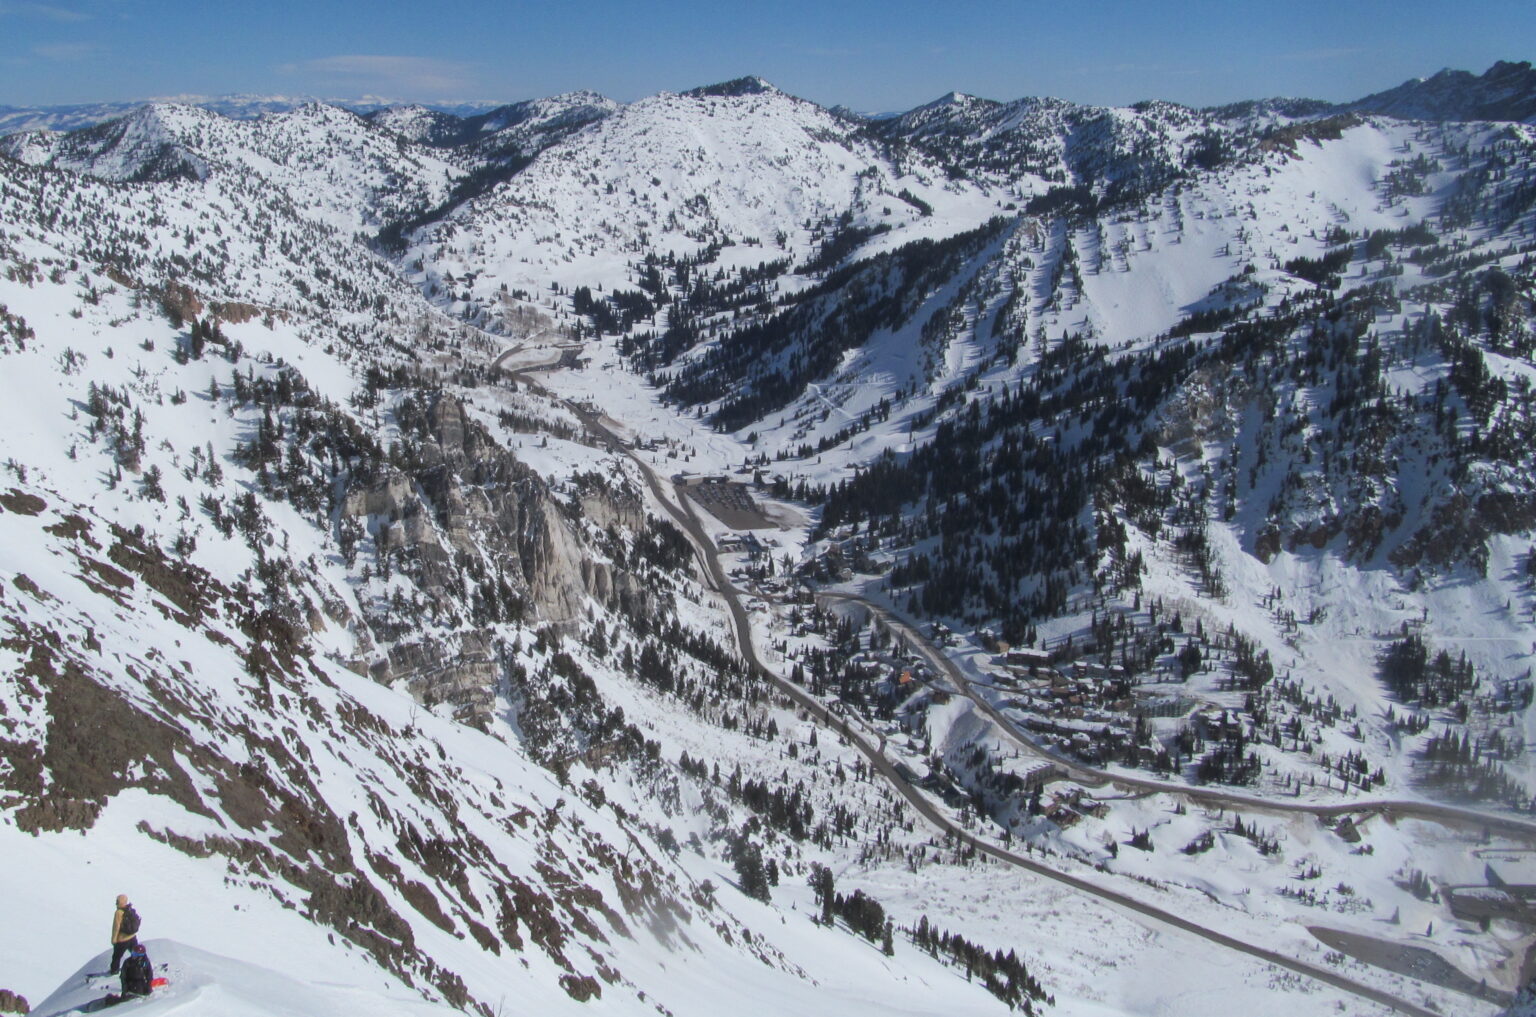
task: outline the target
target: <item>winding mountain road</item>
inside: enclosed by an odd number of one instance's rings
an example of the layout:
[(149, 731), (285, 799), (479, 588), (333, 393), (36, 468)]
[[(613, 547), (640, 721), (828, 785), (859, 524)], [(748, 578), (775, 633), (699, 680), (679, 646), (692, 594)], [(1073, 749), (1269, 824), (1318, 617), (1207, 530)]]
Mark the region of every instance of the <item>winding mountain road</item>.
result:
[[(852, 729), (846, 718), (835, 715), (824, 704), (767, 667), (757, 652), (742, 592), (732, 584), (719, 563), (714, 544), (689, 500), (674, 488), (668, 498), (667, 486), (657, 475), (594, 410), (559, 396), (530, 378), (531, 371), (549, 369), (541, 366), (503, 372), (508, 376), (567, 407), (612, 452), (627, 456), (640, 467), (653, 494), (689, 538), (706, 577), (728, 606), (743, 660), (751, 672), (768, 682), (810, 716), (838, 734), (861, 753), (871, 765), (931, 826), (981, 854), (1062, 884), (1128, 912), (1323, 983), (1413, 1017), (1444, 1017), (1442, 1014), (1338, 973), (1222, 933), (1119, 891), (1049, 866), (1036, 859), (1001, 848), (962, 829), (898, 771), (877, 745)], [(948, 661), (903, 622), (918, 648), (927, 647), (935, 664)], [(498, 370), (515, 349), (501, 355), (492, 366)], [(960, 675), (957, 687), (969, 688)]]
[(1015, 726), (967, 677), (961, 667), (928, 640), (911, 623), (882, 606), (855, 594), (823, 591), (816, 594), (819, 599), (857, 604), (880, 618), (889, 628), (903, 636), (911, 647), (948, 679), (1011, 739), (1024, 750), (1054, 764), (1076, 782), (1100, 786), (1111, 783), (1129, 789), (1178, 795), (1203, 805), (1260, 812), (1302, 814), (1323, 817), (1378, 815), (1389, 818), (1419, 819), (1462, 828), (1493, 831), (1536, 842), (1536, 823), (1507, 816), (1418, 801), (1388, 800), (1362, 800), (1354, 803), (1316, 804), (1261, 798), (1218, 789), (1162, 781), (1094, 768), (1035, 742)]

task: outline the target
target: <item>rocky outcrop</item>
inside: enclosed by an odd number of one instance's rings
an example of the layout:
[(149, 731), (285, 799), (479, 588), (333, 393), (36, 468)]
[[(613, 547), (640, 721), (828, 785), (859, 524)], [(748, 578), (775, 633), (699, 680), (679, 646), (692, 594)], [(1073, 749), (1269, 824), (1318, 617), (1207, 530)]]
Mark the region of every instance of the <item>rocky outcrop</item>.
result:
[(489, 631), (477, 629), (458, 633), (455, 639), (427, 637), (417, 641), (396, 643), (370, 670), (371, 676), (387, 685), (403, 681), (414, 697), (429, 707), (445, 702), (455, 705), (457, 720), (483, 728), (494, 703), (494, 689), (499, 676), (499, 665)]
[[(600, 478), (583, 478), (569, 503), (558, 499), (545, 482), (467, 415), (460, 400), (438, 394), (427, 408), (422, 438), (412, 449), (413, 466), (391, 471), (347, 494), (345, 513), (364, 523), (397, 568), (408, 569), (417, 585), (444, 613), (460, 610), (485, 583), (518, 599), (515, 607), (561, 629), (582, 617), (587, 598), (633, 611), (643, 610), (650, 596), (633, 578), (591, 553), (581, 519), (604, 531), (633, 532), (644, 526), (644, 508), (639, 496)], [(389, 651), (368, 664), (369, 673), (382, 682), (403, 682), (422, 703), (452, 703), (462, 721), (483, 725), (489, 717), (499, 668), (487, 631), (476, 624), (449, 637), (395, 638)], [(499, 610), (513, 610), (499, 598)]]

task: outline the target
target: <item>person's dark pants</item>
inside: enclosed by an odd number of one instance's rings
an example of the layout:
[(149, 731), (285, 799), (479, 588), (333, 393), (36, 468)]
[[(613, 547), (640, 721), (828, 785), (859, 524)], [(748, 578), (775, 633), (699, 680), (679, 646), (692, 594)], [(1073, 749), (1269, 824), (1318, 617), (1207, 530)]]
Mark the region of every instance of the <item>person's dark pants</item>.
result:
[(123, 955), (137, 945), (136, 935), (125, 941), (114, 944), (109, 974), (118, 974)]

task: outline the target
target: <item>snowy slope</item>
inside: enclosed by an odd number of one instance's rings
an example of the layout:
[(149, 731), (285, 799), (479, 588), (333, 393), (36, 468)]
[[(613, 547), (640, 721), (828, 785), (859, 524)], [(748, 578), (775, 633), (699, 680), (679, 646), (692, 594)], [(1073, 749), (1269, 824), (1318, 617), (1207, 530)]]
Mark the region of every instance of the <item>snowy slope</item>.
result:
[(391, 106), (368, 114), (368, 119), (412, 141), (456, 151), (462, 159), (481, 160), (519, 154), (529, 157), (576, 129), (613, 113), (619, 104), (595, 92), (579, 91), (515, 103), (468, 115), (461, 116), (420, 105)]
[[(1490, 1005), (1333, 954), (1313, 925), (1423, 949), (1511, 989), (1524, 957), (1519, 926), (1453, 921), (1440, 891), (1519, 861), (1519, 840), (1381, 815), (1344, 824), (1266, 806), (1453, 797), (1515, 810), (1529, 770), (1530, 471), (1532, 133), (1520, 124), (1423, 124), (1276, 104), (1207, 113), (1155, 102), (1120, 110), (951, 96), (904, 116), (868, 123), (743, 80), (620, 106), (583, 92), (452, 120), (418, 106), (364, 117), (318, 104), (238, 123), (189, 106), (156, 105), (82, 134), (8, 137), (0, 165), (0, 442), (1, 652), (13, 677), (0, 700), (0, 822), (7, 900), (27, 915), (0, 943), (21, 965), (0, 984), (68, 1009), (112, 895), (136, 896), (178, 977), (160, 1007), (212, 1013), (259, 1007), (264, 979), (295, 1013), (445, 1009), (658, 1012), (1002, 1013), (1006, 989), (918, 938), (923, 919), (1029, 971), (1028, 1007), (1070, 1014), (1305, 1012), (1366, 1004), (948, 843), (848, 743), (740, 665), (725, 595), (682, 533), (677, 473), (764, 478), (759, 549), (712, 520), (767, 665), (836, 706), (960, 828), (1214, 929), (1453, 1013)], [(959, 632), (949, 651), (1016, 731), (985, 715), (873, 623), (816, 606), (828, 586)], [(1376, 669), (1381, 650), (1416, 630), (1480, 680), (1446, 699), (1391, 690)], [(1050, 778), (1039, 748), (1168, 788), (1120, 795), (1096, 781)], [(1243, 815), (1191, 804), (1176, 788), (1202, 781), (1250, 796)], [(1042, 673), (999, 660), (998, 633), (1052, 654)], [(808, 878), (832, 872), (845, 910), (826, 926)], [(584, 414), (595, 406), (633, 448), (613, 448)], [(490, 364), (504, 350), (539, 379), (497, 377)], [(396, 257), (369, 239), (391, 229), (407, 243)]]
[[(127, 1012), (150, 1015), (169, 1013), (220, 1013), (232, 1015), (307, 1014), (316, 1017), (356, 1013), (360, 1007), (381, 1015), (445, 1013), (445, 1008), (432, 1006), (397, 988), (394, 992), (335, 981), (300, 981), (285, 972), (195, 948), (168, 939), (154, 938), (145, 943), (157, 976), (169, 982), (146, 1000), (133, 1002)], [(30, 1011), (42, 1017), (55, 1017), (80, 1011), (101, 1000), (107, 993), (120, 991), (115, 977), (101, 977), (111, 956), (108, 950), (83, 966)]]
[(84, 131), (65, 134), (41, 132), (9, 136), (3, 151), (28, 165), (48, 165), (115, 182), (202, 180), (216, 174), (261, 181), (264, 187), (274, 187), (307, 216), (348, 231), (375, 227), (407, 210), (439, 203), (463, 171), (422, 149), (405, 147), (397, 136), (342, 108), (313, 103), (248, 121), (231, 119), (190, 105), (148, 104), (123, 117)]
[(1131, 108), (1086, 107), (1055, 99), (1028, 98), (1006, 103), (953, 93), (902, 115), (874, 122), (871, 128), (882, 137), (908, 144), (951, 168), (951, 172), (989, 181), (1006, 190), (1022, 204), (1055, 188), (1081, 188), (1109, 201), (1148, 190), (1181, 176), (1205, 153), (1231, 142), (1238, 126), (1171, 103), (1146, 102)]
[[(221, 370), (201, 362), (176, 366), (165, 351), (176, 339), (169, 325), (137, 319), (161, 349), (113, 354), (89, 342), (98, 317), (127, 313), (127, 300), (109, 294), (88, 318), (51, 317), (43, 306), (69, 307), (70, 292), (45, 282), (19, 289), (37, 334), (9, 363), (29, 399), (14, 402), (7, 446), (17, 490), (4, 501), (8, 686), (4, 700), (7, 900), (37, 918), (5, 939), (9, 988), (36, 999), (80, 964), (82, 936), (115, 886), (131, 891), (147, 919), (145, 936), (162, 934), (308, 982), (301, 1013), (379, 984), (383, 995), (496, 1007), (504, 997), (556, 1013), (597, 992), (622, 1012), (660, 1004), (679, 1014), (713, 1012), (722, 997), (804, 1009), (833, 993), (845, 1012), (997, 1012), (998, 1004), (945, 968), (914, 955), (894, 979), (881, 953), (839, 930), (784, 929), (780, 915), (725, 886), (719, 860), (679, 864), (656, 842), (655, 772), (603, 775), (623, 808), (606, 808), (532, 763), (510, 722), (532, 740), (531, 707), (500, 711), (496, 738), (437, 716), (409, 696), (340, 666), (354, 653), (361, 588), (350, 588), (328, 539), (278, 498), (261, 502), (277, 555), (300, 566), (281, 598), (251, 570), (264, 556), (158, 501), (140, 481), (156, 469), (172, 504), (202, 487), (180, 468), (210, 461), (189, 448), (213, 447), (234, 492), (252, 478), (228, 454), (248, 424), (221, 421), (205, 400), (160, 403), (145, 394)], [(64, 421), (85, 381), (128, 388), (145, 411), (146, 459), (121, 489), (102, 489), (112, 458)], [(252, 972), (188, 952), (176, 983), (196, 990), (174, 1002), (200, 1013), (251, 1004)], [(324, 366), (285, 333), (228, 325), (263, 360), (274, 349), (318, 379)], [(545, 668), (556, 654), (518, 626), (521, 666)], [(52, 364), (65, 337), (83, 357), (70, 374)], [(283, 605), (298, 599), (313, 613), (294, 628)], [(122, 529), (61, 491), (100, 501)], [(615, 671), (603, 677), (620, 699), (636, 695)], [(198, 537), (192, 550), (161, 551), (181, 533)], [(357, 986), (342, 997), (319, 982)]]
[(880, 224), (925, 235), (917, 210), (895, 196), (904, 188), (951, 214), (945, 225), (984, 218), (994, 205), (973, 186), (946, 182), (933, 166), (895, 167), (850, 125), (822, 108), (765, 86), (742, 94), (660, 94), (626, 106), (543, 153), (525, 171), (416, 236), (404, 260), (423, 265), (417, 278), (428, 288), (468, 272), (486, 279), (468, 289), (473, 303), (487, 301), (494, 287), (545, 288), (549, 279), (568, 284), (625, 282), (626, 264), (653, 249), (691, 255), (712, 245), (747, 245), (759, 261), (806, 249), (809, 227), (847, 212), (862, 225)]
[[(1484, 127), (1446, 128), (1432, 134), (1415, 125), (1373, 120), (1305, 141), (1256, 165), (1239, 165), (1086, 222), (1077, 216), (1021, 221), (990, 262), (964, 268), (941, 311), (924, 308), (903, 328), (873, 340), (781, 414), (747, 425), (770, 448), (803, 450), (778, 469), (792, 480), (831, 485), (887, 448), (905, 454), (936, 403), (917, 392), (982, 393), (958, 402), (985, 409), (990, 395), (1037, 382), (1053, 345), (1151, 373), (1174, 327), (1193, 314), (1212, 324), (1180, 329), (1216, 362), (1176, 378), (1142, 449), (1163, 445), (1163, 467), (1211, 498), (1213, 469), (1243, 470), (1211, 513), (1224, 569), (1238, 578), (1215, 596), (1189, 581), (1186, 552), (1153, 537), (1134, 546), (1167, 579), (1141, 584), (1141, 593), (1200, 605), (1221, 625), (1237, 623), (1304, 679), (1363, 714), (1385, 713), (1374, 658), (1407, 621), (1420, 622), (1500, 684), (1527, 680), (1524, 648), (1529, 600), (1520, 557), (1531, 527), (1526, 513), (1474, 522), (1487, 546), (1446, 524), (1445, 498), (1459, 484), (1471, 505), (1528, 504), (1529, 490), (1515, 461), (1497, 452), (1458, 477), (1420, 416), (1364, 439), (1338, 420), (1354, 384), (1351, 375), (1259, 381), (1242, 345), (1217, 346), (1222, 322), (1252, 315), (1281, 320), (1317, 294), (1313, 283), (1294, 275), (1330, 249), (1343, 250), (1356, 311), (1330, 310), (1326, 318), (1361, 321), (1354, 338), (1387, 349), (1383, 381), (1400, 399), (1433, 405), (1452, 365), (1415, 336), (1426, 322), (1380, 291), (1436, 301), (1441, 270), (1426, 272), (1385, 252), (1361, 259), (1362, 247), (1339, 249), (1337, 238), (1400, 230), (1404, 222), (1434, 222), (1442, 202), (1479, 177), (1457, 180), (1455, 152), (1502, 137)], [(1040, 589), (1026, 583), (976, 608), (988, 585), (951, 575), (958, 585), (950, 616), (974, 625), (991, 622)], [(1483, 245), (1496, 262), (1513, 269), (1529, 216), (1528, 204), (1500, 227), (1473, 226), (1457, 245)], [(1528, 386), (1528, 345), (1520, 339), (1485, 356), (1495, 391)], [(1099, 438), (1116, 408), (1091, 404), (1077, 419), (1029, 421), (1034, 435), (1051, 426), (1064, 442)], [(1493, 413), (1501, 433), (1523, 434), (1529, 418), (1521, 395)], [(1070, 610), (1040, 631), (1049, 641), (1084, 632), (1085, 615)], [(1323, 443), (1372, 466), (1355, 473), (1314, 462)], [(1292, 338), (1295, 358), (1315, 357), (1303, 327)], [(1396, 757), (1398, 790), (1411, 785), (1406, 752)], [(1374, 749), (1395, 744), (1387, 722), (1369, 738)], [(1399, 175), (1409, 163), (1429, 170), (1408, 188)], [(1275, 593), (1304, 602), (1269, 616)], [(1300, 636), (1288, 631), (1297, 613), (1313, 620)], [(922, 350), (926, 374), (913, 376), (913, 350)], [(933, 481), (916, 472), (905, 479), (908, 491)], [(1509, 152), (1524, 150), (1524, 138), (1502, 135)], [(1097, 369), (1057, 362), (1068, 375)], [(1524, 336), (1529, 318), (1510, 325)], [(1354, 750), (1330, 739), (1331, 751)]]
[[(7, 899), (38, 918), (6, 939), (7, 987), (36, 999), (76, 967), (104, 885), (126, 882), (156, 931), (313, 983), (336, 981), (492, 1011), (506, 995), (553, 1012), (601, 994), (619, 1010), (713, 1013), (722, 997), (809, 1009), (832, 993), (852, 1012), (997, 1012), (1000, 1005), (945, 966), (914, 955), (894, 977), (882, 954), (840, 929), (784, 928), (783, 916), (730, 888), (718, 851), (681, 865), (657, 841), (667, 817), (656, 801), (675, 780), (645, 742), (655, 718), (619, 669), (578, 648), (579, 665), (551, 645), (561, 606), (608, 611), (584, 591), (629, 587), (598, 568), (606, 552), (563, 523), (566, 501), (626, 529), (618, 554), (639, 541), (633, 505), (591, 491), (577, 445), (547, 462), (548, 481), (505, 464), (477, 483), (484, 461), (453, 464), (472, 486), (515, 487), (525, 565), (501, 571), (507, 594), (536, 614), (495, 628), (491, 648), (529, 687), (522, 692), (482, 665), (414, 666), (433, 641), (479, 641), (458, 576), (418, 572), (436, 548), (493, 539), (496, 520), (473, 515), (481, 490), (443, 488), (443, 461), (380, 477), (363, 474), (371, 426), (408, 466), (417, 426), (391, 393), (382, 419), (369, 411), (365, 371), (485, 353), (402, 292), (370, 289), (337, 234), (269, 202), (223, 216), (221, 179), (120, 185), (46, 167), (8, 166), (4, 294), (8, 383), (6, 456), (16, 492), (4, 501), (7, 657), (5, 744)], [(123, 244), (122, 221), (209, 239), (222, 267), (167, 304), (157, 258), (120, 263), (152, 282), (81, 266), (80, 257)], [(274, 209), (282, 227), (318, 240), (289, 266), (309, 282), (309, 302), (253, 272)], [(559, 694), (577, 665), (594, 669), (648, 728), (628, 726), (600, 700), (538, 720), (535, 695)], [(532, 761), (618, 748), (619, 775), (595, 770), (621, 794), (609, 810)], [(186, 981), (199, 990), (176, 1004), (222, 1011), (247, 999), (251, 973), (194, 957)], [(280, 473), (250, 460), (272, 415), (289, 427)], [(351, 322), (363, 306), (417, 315), (410, 323), (373, 322), (366, 349)], [(333, 517), (304, 502), (303, 475), (326, 468)], [(292, 311), (248, 318), (226, 305), (287, 293)], [(468, 702), (489, 704), (490, 735), (450, 720)], [(21, 212), (64, 190), (72, 213), (43, 220)], [(594, 745), (581, 725), (588, 709), (616, 745)], [(468, 426), (437, 415), (438, 448)], [(402, 606), (426, 594), (434, 608), (406, 622)], [(189, 322), (219, 330), (198, 355)], [(431, 392), (432, 380), (399, 375), (394, 387)], [(364, 543), (365, 561), (348, 560), (342, 537)], [(391, 548), (400, 575), (380, 576)]]

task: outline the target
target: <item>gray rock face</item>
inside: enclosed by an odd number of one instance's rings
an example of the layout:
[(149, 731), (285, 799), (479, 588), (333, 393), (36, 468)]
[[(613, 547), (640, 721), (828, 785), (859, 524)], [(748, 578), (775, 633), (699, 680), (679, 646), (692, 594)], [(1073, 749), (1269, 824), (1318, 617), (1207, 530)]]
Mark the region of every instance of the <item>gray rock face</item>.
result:
[[(602, 529), (635, 530), (643, 526), (644, 508), (638, 496), (608, 484), (584, 484), (570, 507), (557, 500), (543, 480), (467, 416), (459, 400), (442, 395), (427, 410), (428, 438), (416, 448), (419, 464), (408, 471), (396, 470), (348, 493), (344, 511), (365, 525), (399, 568), (409, 569), (433, 604), (427, 610), (451, 613), (470, 599), (466, 593), (487, 580), (511, 591), (524, 609), (561, 628), (580, 618), (587, 598), (636, 610), (649, 603), (649, 594), (627, 574), (591, 556), (577, 520), (583, 516)], [(403, 684), (424, 704), (452, 703), (462, 721), (483, 724), (492, 709), (499, 668), (489, 629), (472, 618), (451, 638), (419, 637), (409, 632), (373, 633), (389, 650), (369, 663), (368, 670), (378, 681)]]
[(454, 641), (427, 637), (417, 641), (396, 643), (376, 666), (374, 678), (387, 682), (404, 681), (414, 697), (429, 707), (441, 702), (454, 703), (457, 720), (482, 727), (493, 706), (498, 668), (490, 634), (482, 628), (460, 632)]

